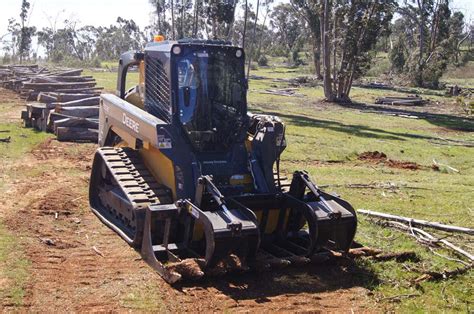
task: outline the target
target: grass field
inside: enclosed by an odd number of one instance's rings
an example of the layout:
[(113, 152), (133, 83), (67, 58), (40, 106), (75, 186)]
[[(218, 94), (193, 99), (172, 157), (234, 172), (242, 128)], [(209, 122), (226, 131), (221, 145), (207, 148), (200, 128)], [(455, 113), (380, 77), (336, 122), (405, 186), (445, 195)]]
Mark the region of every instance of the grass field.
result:
[[(448, 114), (434, 112), (416, 119), (367, 112), (356, 106), (340, 106), (322, 103), (323, 92), (321, 87), (303, 87), (298, 90), (304, 97), (288, 97), (261, 93), (268, 88), (286, 87), (287, 83), (273, 82), (273, 78), (294, 77), (308, 74), (308, 68), (292, 69), (279, 67), (258, 69), (252, 73), (267, 79), (250, 81), (248, 100), (250, 111), (279, 115), (286, 124), (288, 147), (282, 157), (282, 167), (287, 175), (296, 170), (306, 169), (315, 181), (329, 191), (335, 191), (357, 208), (364, 208), (474, 228), (474, 148), (461, 143), (474, 143), (474, 120)], [(473, 270), (456, 278), (432, 282), (413, 283), (423, 270), (440, 271), (456, 269), (460, 264), (434, 254), (404, 233), (375, 225), (366, 217), (360, 217), (356, 240), (362, 244), (390, 252), (415, 251), (420, 258), (418, 262), (379, 262), (369, 259), (357, 259), (358, 266), (373, 275), (362, 280), (371, 291), (370, 301), (375, 309), (394, 310), (398, 312), (472, 312), (474, 303)], [(16, 253), (16, 240), (0, 224), (0, 269), (9, 280), (7, 285), (0, 285), (0, 297), (9, 296), (14, 303), (22, 300), (22, 289), (28, 274), (28, 261)], [(0, 124), (0, 130), (6, 130), (17, 137), (25, 137), (21, 142), (12, 142), (6, 151), (0, 144), (0, 159), (4, 167), (13, 159), (19, 158), (36, 144), (44, 140), (48, 135), (22, 129), (17, 123)], [(370, 151), (384, 152), (390, 160), (418, 163), (419, 170), (393, 168), (386, 162), (377, 163), (359, 160), (357, 155)], [(146, 310), (160, 306), (161, 302), (142, 297), (141, 292), (131, 292), (125, 303), (131, 308)], [(400, 94), (395, 92), (358, 88), (353, 88), (352, 97), (355, 102), (372, 103), (376, 97), (387, 94), (394, 95)], [(110, 92), (115, 91), (116, 73), (84, 71), (84, 75), (93, 75), (101, 87)], [(472, 85), (473, 76), (460, 79), (460, 69), (444, 77), (446, 81)], [(454, 108), (454, 100), (439, 96), (426, 96), (439, 103), (440, 108)], [(466, 249), (472, 252), (474, 244), (472, 238), (451, 236), (452, 241), (467, 243)], [(455, 172), (448, 167), (432, 168), (433, 160), (459, 170)], [(452, 258), (456, 257), (446, 250), (435, 248), (435, 252)], [(2, 185), (2, 176), (16, 174), (4, 174), (0, 174), (0, 192), (4, 192), (6, 187)], [(473, 64), (469, 64), (467, 70), (472, 71)], [(134, 72), (132, 81), (138, 78)]]

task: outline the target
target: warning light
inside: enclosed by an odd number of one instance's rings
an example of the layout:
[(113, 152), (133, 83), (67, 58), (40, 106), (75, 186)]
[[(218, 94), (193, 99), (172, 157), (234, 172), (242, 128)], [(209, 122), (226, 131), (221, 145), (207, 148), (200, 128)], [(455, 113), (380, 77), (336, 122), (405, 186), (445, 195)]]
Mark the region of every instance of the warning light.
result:
[(154, 42), (160, 42), (165, 40), (165, 37), (162, 35), (155, 35), (154, 38)]

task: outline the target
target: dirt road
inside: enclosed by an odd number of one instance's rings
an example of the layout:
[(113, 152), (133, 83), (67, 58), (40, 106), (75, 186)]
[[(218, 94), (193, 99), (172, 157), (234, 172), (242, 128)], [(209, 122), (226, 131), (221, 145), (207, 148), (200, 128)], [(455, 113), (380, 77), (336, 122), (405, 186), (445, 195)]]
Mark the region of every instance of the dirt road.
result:
[(234, 312), (260, 311), (343, 312), (371, 310), (367, 288), (374, 279), (373, 275), (351, 262), (339, 265), (313, 265), (302, 268), (269, 273), (237, 275), (188, 283), (182, 286), (172, 287), (167, 284), (142, 261), (137, 253), (98, 220), (90, 211), (88, 205), (88, 181), (91, 162), (96, 146), (92, 144), (71, 144), (48, 140), (38, 146), (20, 159), (7, 165), (6, 171), (16, 175), (6, 176), (7, 191), (0, 203), (0, 216), (9, 230), (19, 238), (27, 257), (31, 262), (29, 269), (30, 273), (22, 309), (15, 307), (6, 300), (0, 301), (0, 306), (5, 310), (23, 310), (36, 312), (103, 311), (122, 311), (131, 309), (149, 311), (221, 311), (228, 310)]

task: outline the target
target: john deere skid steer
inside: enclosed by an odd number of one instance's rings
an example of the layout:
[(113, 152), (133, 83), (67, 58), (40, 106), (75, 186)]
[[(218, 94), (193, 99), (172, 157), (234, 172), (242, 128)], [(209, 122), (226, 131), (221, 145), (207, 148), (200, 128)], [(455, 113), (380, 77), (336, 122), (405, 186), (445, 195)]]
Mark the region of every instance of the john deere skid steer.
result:
[[(145, 261), (170, 283), (189, 277), (194, 278), (208, 274), (276, 267), (310, 262), (313, 257), (330, 251), (348, 251), (354, 237), (357, 223), (354, 211), (350, 204), (338, 197), (324, 192), (318, 188), (305, 171), (295, 171), (290, 184), (284, 184), (279, 169), (280, 156), (286, 147), (285, 126), (278, 117), (248, 113), (246, 100), (247, 84), (244, 73), (244, 51), (226, 42), (202, 40), (153, 41), (141, 52), (129, 52), (121, 56), (118, 73), (117, 95), (103, 94), (100, 108), (99, 148), (94, 157), (90, 186), (90, 204), (94, 213), (140, 253)], [(139, 70), (140, 84), (126, 91), (127, 74), (132, 67)], [(184, 265), (195, 269), (189, 272)]]

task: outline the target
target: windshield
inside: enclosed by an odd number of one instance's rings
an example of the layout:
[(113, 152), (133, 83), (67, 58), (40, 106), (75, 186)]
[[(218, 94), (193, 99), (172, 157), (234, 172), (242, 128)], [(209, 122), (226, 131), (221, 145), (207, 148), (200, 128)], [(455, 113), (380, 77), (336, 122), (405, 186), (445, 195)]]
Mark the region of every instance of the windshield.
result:
[(188, 48), (190, 51), (184, 51), (181, 56), (177, 57), (178, 103), (179, 118), (195, 147), (199, 150), (221, 150), (233, 142), (235, 137), (241, 129), (246, 110), (243, 57), (236, 57), (236, 49), (229, 49), (225, 51), (221, 48), (197, 49)]

